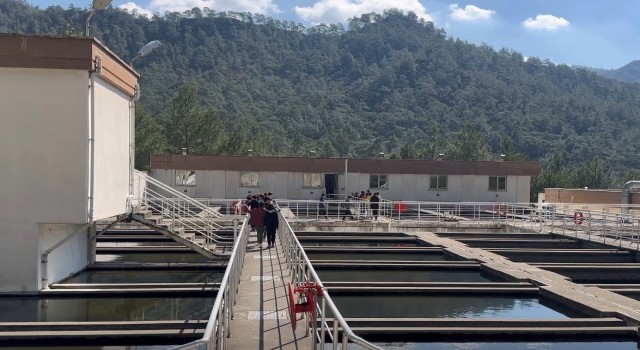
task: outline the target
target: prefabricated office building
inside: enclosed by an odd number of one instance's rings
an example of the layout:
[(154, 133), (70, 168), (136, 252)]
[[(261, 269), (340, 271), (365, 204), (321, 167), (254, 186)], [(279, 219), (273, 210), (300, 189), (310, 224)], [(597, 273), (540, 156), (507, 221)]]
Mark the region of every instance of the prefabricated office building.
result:
[(392, 200), (466, 202), (529, 202), (531, 176), (540, 175), (540, 163), (536, 161), (465, 161), (431, 160), (365, 159), (285, 157), (177, 155), (153, 155), (151, 159), (151, 176), (160, 181), (192, 197), (203, 198), (236, 199), (259, 193), (272, 192), (275, 198), (296, 200), (318, 199), (322, 192), (340, 199), (345, 194), (369, 190), (380, 193), (383, 198)]
[(126, 213), (130, 204), (132, 184), (134, 104), (135, 89), (138, 74), (99, 41), (88, 37), (65, 37), (0, 34), (0, 156), (3, 166), (0, 175), (0, 291), (36, 291), (86, 267), (91, 259), (91, 226), (97, 220)]

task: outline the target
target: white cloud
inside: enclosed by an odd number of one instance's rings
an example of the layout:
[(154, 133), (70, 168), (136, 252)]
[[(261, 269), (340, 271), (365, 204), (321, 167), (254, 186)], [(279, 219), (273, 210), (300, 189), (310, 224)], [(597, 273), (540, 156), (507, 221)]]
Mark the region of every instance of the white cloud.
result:
[(149, 18), (153, 16), (152, 12), (147, 10), (132, 2), (128, 2), (117, 7), (123, 9), (124, 9), (130, 12), (132, 12), (136, 11), (138, 14), (149, 17)]
[(458, 4), (451, 4), (450, 6), (451, 14), (449, 15), (452, 19), (460, 21), (470, 21), (489, 20), (495, 12), (494, 10), (483, 9), (473, 5), (467, 5), (463, 8), (459, 8)]
[(563, 18), (551, 15), (537, 15), (535, 19), (529, 18), (522, 22), (523, 26), (528, 29), (535, 30), (539, 30), (554, 31), (560, 29), (560, 28), (569, 26), (570, 22)]
[(207, 7), (218, 12), (227, 11), (246, 12), (268, 14), (277, 13), (281, 12), (273, 0), (151, 0), (146, 7), (142, 7), (133, 2), (131, 2), (118, 6), (129, 10), (136, 9), (140, 13), (158, 13), (162, 14), (166, 11), (171, 11), (182, 12), (196, 7), (201, 8)]
[(347, 19), (355, 17), (365, 13), (381, 13), (386, 9), (391, 9), (393, 8), (407, 12), (412, 11), (418, 16), (428, 21), (433, 21), (433, 18), (427, 12), (425, 7), (421, 4), (419, 0), (320, 0), (311, 6), (305, 7), (295, 6), (294, 11), (300, 17), (315, 24), (322, 23), (332, 23), (345, 22)]

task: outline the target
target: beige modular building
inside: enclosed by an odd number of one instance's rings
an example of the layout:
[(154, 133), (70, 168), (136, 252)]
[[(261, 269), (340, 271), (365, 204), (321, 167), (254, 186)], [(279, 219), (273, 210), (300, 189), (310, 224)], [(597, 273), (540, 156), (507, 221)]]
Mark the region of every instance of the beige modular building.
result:
[(0, 175), (2, 186), (0, 193), (0, 257), (0, 291), (35, 291), (82, 269), (90, 262), (89, 228), (94, 221), (127, 212), (133, 168), (133, 107), (137, 74), (98, 40), (87, 37), (64, 37), (0, 34), (0, 159), (3, 165)]
[(151, 176), (193, 197), (234, 199), (257, 193), (272, 192), (276, 198), (299, 199), (317, 199), (322, 192), (338, 197), (345, 194), (369, 190), (380, 193), (383, 198), (393, 200), (416, 201), (477, 202), (529, 202), (531, 177), (540, 174), (540, 163), (536, 161), (464, 161), (430, 160), (364, 159), (284, 157), (266, 157), (248, 156), (240, 157), (185, 155), (153, 155), (151, 159)]

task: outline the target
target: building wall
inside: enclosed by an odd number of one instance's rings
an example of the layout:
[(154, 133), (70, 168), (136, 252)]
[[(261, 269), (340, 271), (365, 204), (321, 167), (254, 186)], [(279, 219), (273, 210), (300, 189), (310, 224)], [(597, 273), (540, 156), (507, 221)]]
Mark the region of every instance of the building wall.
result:
[(129, 190), (129, 144), (130, 140), (129, 123), (130, 99), (126, 94), (101, 79), (97, 77), (95, 84), (96, 89), (95, 94), (95, 173), (94, 200), (94, 220), (101, 219), (124, 213), (127, 209), (127, 198)]
[(0, 240), (0, 291), (37, 290), (40, 283), (40, 255), (50, 240), (65, 235), (65, 231), (40, 232), (39, 223), (85, 223), (87, 215), (88, 201), (87, 195), (88, 131), (88, 72), (46, 69), (0, 68), (0, 158), (3, 162), (3, 168), (0, 172), (0, 182), (3, 186), (0, 192)]
[[(32, 291), (41, 289), (42, 270), (40, 262), (42, 253), (87, 222), (89, 213), (89, 151), (90, 109), (89, 72), (81, 70), (10, 68), (0, 68), (0, 157), (3, 161), (3, 169), (0, 173), (0, 181), (3, 185), (0, 195), (0, 282), (0, 291)], [(97, 78), (96, 94), (94, 219), (98, 219), (126, 212), (129, 178), (129, 118), (128, 98)], [(82, 269), (87, 265), (87, 235), (84, 231), (62, 245), (49, 256), (48, 277), (51, 283)]]
[[(568, 203), (601, 204), (621, 204), (622, 196), (622, 191), (618, 189), (615, 190), (585, 189), (545, 188), (544, 197), (546, 203)], [(640, 193), (631, 192), (630, 204), (640, 204)]]
[[(429, 190), (430, 176), (422, 174), (386, 174), (388, 178), (388, 189), (371, 189), (372, 192), (380, 192), (383, 199), (408, 201), (489, 202), (529, 202), (530, 176), (507, 176), (507, 191), (488, 191), (489, 176), (463, 175), (448, 175), (448, 190)], [(303, 188), (303, 172), (259, 172), (259, 187), (240, 187), (240, 171), (204, 170), (196, 170), (196, 186), (189, 189), (196, 197), (209, 198), (241, 198), (257, 193), (272, 192), (276, 198), (299, 199), (303, 200), (317, 199), (324, 190), (324, 182), (322, 188)], [(370, 174), (358, 173), (348, 173), (347, 194), (358, 192), (369, 189)], [(151, 174), (155, 178), (186, 193), (184, 186), (175, 186), (175, 170), (153, 169)], [(338, 174), (338, 194), (344, 194), (344, 174)]]

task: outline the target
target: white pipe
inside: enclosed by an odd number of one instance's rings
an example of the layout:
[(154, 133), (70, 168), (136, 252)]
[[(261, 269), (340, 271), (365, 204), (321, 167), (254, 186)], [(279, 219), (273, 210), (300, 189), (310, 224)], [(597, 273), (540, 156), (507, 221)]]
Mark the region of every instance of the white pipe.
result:
[(95, 77), (100, 76), (102, 67), (101, 66), (101, 57), (96, 54), (94, 70), (90, 74), (90, 98), (89, 133), (89, 151), (88, 178), (89, 184), (88, 206), (88, 214), (87, 223), (91, 224), (93, 222), (94, 214), (94, 202), (95, 180)]
[(130, 99), (129, 104), (129, 181), (128, 206), (127, 210), (130, 212), (133, 212), (134, 183), (135, 156), (135, 103), (137, 90)]

